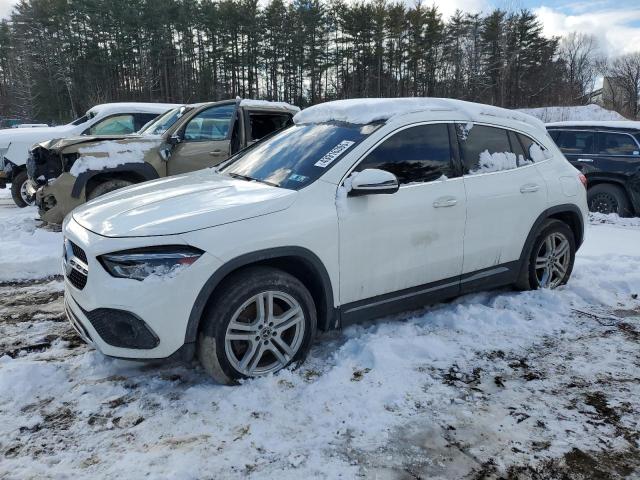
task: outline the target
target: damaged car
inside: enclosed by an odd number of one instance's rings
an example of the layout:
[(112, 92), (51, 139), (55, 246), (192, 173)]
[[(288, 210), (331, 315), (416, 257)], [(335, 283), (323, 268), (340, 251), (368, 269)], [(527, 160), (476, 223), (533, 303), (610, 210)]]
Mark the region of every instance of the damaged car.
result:
[(29, 182), (28, 193), (34, 196), (42, 219), (49, 223), (59, 224), (69, 212), (79, 205), (112, 191), (149, 180), (193, 171), (217, 165), (235, 153), (262, 138), (291, 124), (293, 116), (299, 108), (283, 102), (275, 102), (238, 99), (181, 106), (167, 112), (134, 135), (101, 137), (75, 137), (41, 143), (32, 149), (28, 163)]
[(30, 149), (34, 144), (57, 138), (76, 136), (82, 137), (100, 135), (126, 134), (136, 132), (159, 115), (176, 106), (175, 104), (118, 102), (94, 106), (81, 117), (68, 124), (53, 127), (43, 126), (37, 126), (30, 128), (9, 128), (0, 130), (0, 188), (6, 188), (10, 183), (13, 200), (18, 207), (25, 207), (33, 202), (33, 197), (28, 195), (27, 188), (28, 176), (26, 166)]

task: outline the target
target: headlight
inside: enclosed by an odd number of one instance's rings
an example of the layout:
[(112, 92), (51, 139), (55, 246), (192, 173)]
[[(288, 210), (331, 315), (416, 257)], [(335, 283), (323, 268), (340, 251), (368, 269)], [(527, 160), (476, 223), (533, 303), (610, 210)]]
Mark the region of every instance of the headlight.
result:
[(150, 276), (165, 277), (172, 277), (180, 270), (193, 264), (204, 252), (194, 247), (184, 246), (161, 246), (123, 251), (102, 255), (99, 260), (110, 275), (114, 277), (134, 279), (141, 281)]

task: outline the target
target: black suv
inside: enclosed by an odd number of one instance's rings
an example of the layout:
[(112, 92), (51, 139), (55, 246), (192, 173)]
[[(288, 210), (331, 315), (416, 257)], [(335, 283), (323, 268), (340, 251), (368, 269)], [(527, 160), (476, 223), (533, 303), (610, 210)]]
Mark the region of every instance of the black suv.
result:
[(547, 124), (547, 130), (567, 159), (588, 178), (588, 204), (591, 211), (606, 213), (616, 213), (620, 216), (640, 215), (640, 122), (624, 121), (597, 121), (591, 122), (578, 121), (574, 122), (560, 122)]

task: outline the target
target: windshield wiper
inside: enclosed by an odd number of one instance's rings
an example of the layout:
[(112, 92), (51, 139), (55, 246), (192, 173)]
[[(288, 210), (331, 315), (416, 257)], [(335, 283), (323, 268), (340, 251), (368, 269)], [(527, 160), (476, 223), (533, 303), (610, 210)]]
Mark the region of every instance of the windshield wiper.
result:
[(279, 185), (268, 181), (255, 178), (249, 176), (231, 172), (230, 172), (226, 174), (234, 178), (238, 178), (243, 179), (247, 181), (253, 181), (269, 185), (270, 186), (276, 187), (280, 187)]

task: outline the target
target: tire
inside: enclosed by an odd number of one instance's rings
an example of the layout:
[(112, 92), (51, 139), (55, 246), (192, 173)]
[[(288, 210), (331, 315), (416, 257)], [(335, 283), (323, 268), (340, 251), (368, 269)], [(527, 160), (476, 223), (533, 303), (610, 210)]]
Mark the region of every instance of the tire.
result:
[(517, 288), (521, 290), (532, 290), (542, 288), (556, 288), (567, 283), (571, 275), (575, 259), (575, 237), (570, 227), (560, 220), (550, 219), (544, 222), (527, 255), (526, 264), (522, 266), (520, 276), (516, 284)]
[[(307, 354), (316, 332), (316, 308), (312, 297), (307, 289), (298, 279), (283, 271), (267, 267), (251, 267), (231, 275), (216, 292), (213, 303), (206, 310), (200, 329), (197, 347), (198, 358), (206, 371), (219, 383), (231, 385), (241, 379), (255, 377), (276, 372), (293, 364), (303, 361)], [(277, 328), (277, 318), (296, 312), (281, 328)], [(274, 321), (260, 321), (259, 304), (263, 305), (265, 317)], [(275, 318), (269, 315), (269, 311), (276, 314)], [(270, 297), (272, 308), (268, 308)]]
[(34, 204), (34, 201), (29, 202), (28, 198), (26, 198), (26, 194), (24, 188), (25, 183), (28, 181), (28, 175), (26, 170), (21, 170), (18, 174), (13, 176), (11, 186), (11, 192), (13, 199), (15, 203), (19, 208), (23, 208)]
[(111, 192), (134, 184), (131, 182), (126, 180), (116, 179), (112, 179), (99, 184), (92, 189), (87, 196), (87, 200), (92, 200), (98, 197)]
[(593, 212), (597, 212), (605, 214), (615, 213), (621, 217), (626, 217), (632, 214), (631, 206), (627, 196), (623, 188), (615, 184), (602, 183), (589, 188), (587, 195), (589, 210)]

